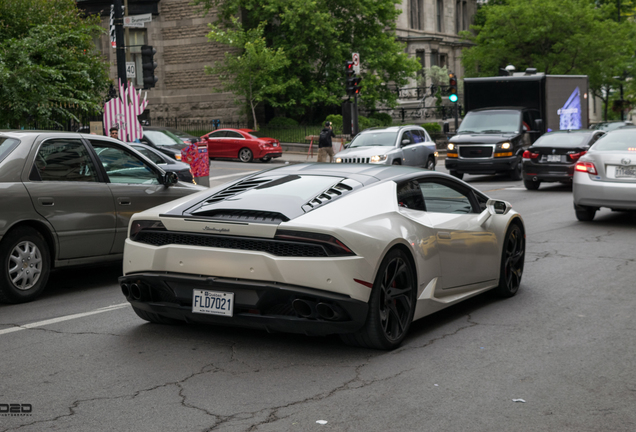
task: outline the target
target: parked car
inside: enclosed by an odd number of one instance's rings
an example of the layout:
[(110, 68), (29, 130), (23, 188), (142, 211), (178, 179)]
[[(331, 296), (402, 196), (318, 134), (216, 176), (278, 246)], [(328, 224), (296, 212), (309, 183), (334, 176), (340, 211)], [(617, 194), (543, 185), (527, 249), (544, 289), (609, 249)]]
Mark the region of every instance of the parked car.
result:
[(505, 201), (493, 200), (471, 186), (447, 174), (412, 167), (320, 164), (299, 164), (263, 171), (178, 202), (166, 204), (133, 216), (124, 254), (124, 275), (120, 279), (122, 292), (140, 318), (155, 323), (201, 322), (316, 335), (338, 333), (346, 343), (380, 349), (393, 349), (402, 342), (412, 321), (491, 289), (506, 298), (514, 295), (519, 288), (524, 267), (525, 229), (521, 216)]
[(275, 158), (282, 157), (282, 149), (278, 140), (271, 138), (254, 136), (249, 129), (231, 129), (227, 128), (213, 131), (201, 137), (201, 141), (207, 143), (208, 147), (208, 153), (210, 158), (229, 158), (238, 159), (242, 162), (248, 163), (254, 160), (260, 160), (263, 162), (268, 162)]
[(602, 137), (589, 149), (588, 153), (581, 157), (576, 165), (573, 180), (573, 191), (574, 205), (576, 216), (579, 221), (592, 221), (599, 207), (605, 207), (617, 211), (625, 211), (636, 210), (636, 128), (612, 130)]
[(436, 144), (430, 137), (426, 130), (418, 126), (395, 126), (391, 127), (367, 129), (356, 135), (346, 149), (336, 154), (335, 163), (366, 163), (388, 165), (401, 165), (416, 166), (434, 170), (437, 162)]
[(107, 137), (66, 132), (32, 131), (0, 131), (0, 185), (2, 200), (0, 211), (0, 302), (19, 303), (36, 299), (44, 290), (51, 269), (72, 265), (121, 260), (130, 217), (137, 212), (206, 189), (193, 184), (180, 183), (174, 173), (167, 173), (135, 150), (120, 141)]
[(557, 131), (544, 134), (531, 146), (523, 154), (523, 179), (525, 187), (529, 190), (537, 190), (542, 182), (556, 182), (571, 183), (576, 163), (588, 150), (590, 146), (606, 133), (600, 130), (572, 130), (570, 131)]
[(162, 152), (146, 144), (134, 143), (127, 143), (133, 148), (138, 151), (167, 172), (172, 172), (176, 173), (180, 181), (191, 183), (195, 182), (192, 174), (191, 167), (186, 163), (174, 159)]
[(145, 126), (144, 129), (153, 130), (163, 131), (173, 135), (177, 137), (182, 141), (189, 145), (198, 142), (200, 138), (190, 134), (186, 132), (181, 131), (175, 128), (169, 127), (149, 126)]
[(632, 121), (614, 121), (610, 122), (601, 122), (590, 125), (590, 129), (595, 130), (599, 130), (607, 132), (626, 126), (632, 126), (634, 125)]
[(183, 141), (181, 138), (165, 128), (157, 127), (143, 126), (143, 136), (140, 140), (142, 143), (150, 146), (158, 150), (176, 160), (181, 160), (181, 150), (189, 146), (190, 144)]

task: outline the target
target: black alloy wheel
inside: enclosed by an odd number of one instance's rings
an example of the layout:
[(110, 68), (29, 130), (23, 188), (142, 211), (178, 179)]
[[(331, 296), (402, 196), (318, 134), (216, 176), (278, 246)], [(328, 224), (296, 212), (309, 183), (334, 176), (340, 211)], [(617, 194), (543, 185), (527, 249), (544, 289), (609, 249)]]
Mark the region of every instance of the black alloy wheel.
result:
[(578, 220), (584, 222), (589, 222), (593, 220), (598, 209), (593, 207), (583, 206), (579, 206), (575, 205), (575, 213)]
[(508, 229), (504, 242), (501, 261), (499, 285), (496, 289), (496, 293), (501, 297), (505, 298), (514, 296), (517, 292), (519, 288), (523, 272), (525, 256), (525, 236), (518, 224), (512, 223)]
[(514, 169), (509, 172), (509, 174), (511, 179), (517, 181), (522, 179), (522, 163), (523, 162), (519, 161)]
[(48, 280), (50, 269), (50, 258), (48, 246), (42, 235), (31, 227), (19, 227), (6, 234), (0, 243), (0, 302), (13, 303), (22, 303), (34, 300), (42, 293)]
[(406, 253), (399, 249), (393, 249), (385, 256), (375, 280), (369, 301), (369, 309), (365, 325), (356, 333), (341, 335), (342, 340), (347, 344), (369, 348), (388, 350), (397, 348), (405, 337), (411, 324), (415, 310), (417, 283), (414, 269)]
[(541, 182), (541, 181), (528, 180), (524, 180), (524, 185), (527, 190), (538, 190), (540, 186)]
[(451, 175), (461, 180), (464, 176), (464, 173), (460, 173), (456, 171), (452, 170), (449, 171), (450, 175)]
[(239, 150), (238, 157), (239, 158), (241, 162), (248, 163), (252, 161), (253, 159), (253, 155), (252, 151), (248, 148), (243, 148)]

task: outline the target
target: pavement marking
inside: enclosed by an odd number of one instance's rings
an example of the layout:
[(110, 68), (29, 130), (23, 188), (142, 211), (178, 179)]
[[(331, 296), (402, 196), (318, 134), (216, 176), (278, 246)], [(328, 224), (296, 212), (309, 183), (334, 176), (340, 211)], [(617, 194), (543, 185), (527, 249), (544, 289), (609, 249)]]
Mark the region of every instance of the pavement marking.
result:
[(4, 329), (0, 330), (0, 335), (33, 328), (40, 327), (52, 324), (88, 316), (119, 309), (130, 306), (130, 303), (120, 303), (122, 304), (117, 304), (87, 312), (64, 316), (42, 321)]
[(260, 170), (254, 170), (252, 171), (245, 171), (241, 173), (231, 174), (222, 176), (210, 177), (209, 178), (210, 180), (214, 180), (232, 177), (250, 174), (256, 172)]
[(524, 187), (509, 187), (504, 189), (509, 190), (516, 190), (523, 191), (521, 190), (525, 191), (527, 189)]

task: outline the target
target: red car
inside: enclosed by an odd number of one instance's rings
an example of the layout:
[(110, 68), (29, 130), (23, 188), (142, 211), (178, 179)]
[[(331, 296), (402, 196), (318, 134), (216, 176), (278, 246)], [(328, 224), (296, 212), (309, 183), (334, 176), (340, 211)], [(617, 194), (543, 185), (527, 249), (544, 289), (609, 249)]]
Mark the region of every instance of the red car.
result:
[(255, 160), (260, 160), (264, 162), (268, 162), (273, 158), (282, 157), (282, 151), (279, 140), (263, 137), (259, 138), (251, 134), (249, 129), (219, 129), (202, 136), (201, 141), (207, 143), (208, 147), (208, 153), (210, 158), (237, 158), (241, 161), (246, 163)]

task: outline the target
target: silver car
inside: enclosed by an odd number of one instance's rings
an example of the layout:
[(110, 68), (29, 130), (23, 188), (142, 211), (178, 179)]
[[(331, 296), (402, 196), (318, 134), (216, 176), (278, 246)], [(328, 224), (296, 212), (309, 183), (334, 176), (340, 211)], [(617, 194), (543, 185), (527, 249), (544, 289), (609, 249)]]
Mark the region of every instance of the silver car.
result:
[(612, 130), (601, 138), (590, 148), (589, 152), (580, 158), (575, 167), (573, 182), (573, 189), (574, 205), (577, 219), (581, 221), (592, 221), (599, 207), (604, 207), (621, 211), (636, 210), (636, 128)]
[(426, 168), (434, 171), (437, 160), (436, 144), (422, 127), (414, 126), (395, 126), (397, 127), (378, 128), (368, 129), (356, 135), (346, 149), (336, 154), (335, 163), (366, 163), (388, 165), (406, 165)]
[(204, 189), (193, 184), (179, 183), (175, 173), (167, 173), (142, 155), (120, 141), (106, 137), (68, 132), (36, 131), (0, 131), (0, 194), (2, 198), (0, 210), (0, 302), (19, 303), (35, 299), (44, 290), (51, 269), (72, 265), (121, 260), (130, 217), (135, 213)]

